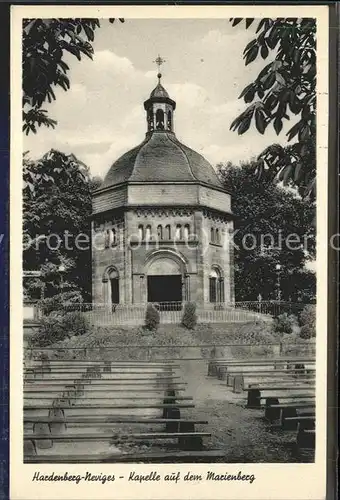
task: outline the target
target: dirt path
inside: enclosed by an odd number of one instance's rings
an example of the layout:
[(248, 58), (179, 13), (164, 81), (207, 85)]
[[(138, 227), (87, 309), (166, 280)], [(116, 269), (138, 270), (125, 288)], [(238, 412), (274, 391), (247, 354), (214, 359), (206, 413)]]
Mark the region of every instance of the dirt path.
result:
[[(197, 427), (202, 430), (211, 432), (211, 438), (205, 439), (204, 443), (208, 447), (221, 449), (225, 450), (225, 459), (226, 463), (251, 462), (296, 462), (292, 453), (292, 442), (295, 436), (291, 434), (277, 431), (271, 431), (268, 426), (263, 420), (263, 411), (246, 409), (241, 404), (239, 395), (234, 395), (224, 382), (207, 376), (208, 361), (202, 359), (202, 361), (180, 361), (180, 373), (187, 385), (185, 394), (194, 397), (195, 409), (189, 409), (182, 412), (183, 416), (205, 420), (209, 421), (209, 425)], [(197, 358), (198, 349), (186, 348), (182, 358)]]

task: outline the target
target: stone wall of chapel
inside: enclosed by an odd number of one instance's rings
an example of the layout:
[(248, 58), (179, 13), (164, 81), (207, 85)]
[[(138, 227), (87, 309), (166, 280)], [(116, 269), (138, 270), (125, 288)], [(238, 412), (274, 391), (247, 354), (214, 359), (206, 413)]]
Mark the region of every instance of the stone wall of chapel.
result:
[(230, 194), (220, 191), (204, 186), (199, 186), (198, 188), (199, 204), (208, 207), (212, 209), (219, 210), (223, 212), (231, 212), (231, 198)]
[[(103, 283), (103, 275), (110, 266), (114, 267), (119, 273), (120, 303), (138, 303), (147, 301), (146, 291), (145, 260), (155, 249), (171, 249), (182, 255), (186, 263), (186, 278), (189, 282), (190, 300), (197, 302), (209, 302), (209, 276), (213, 267), (217, 266), (223, 270), (225, 302), (234, 302), (233, 252), (231, 242), (225, 241), (227, 232), (232, 230), (232, 223), (227, 216), (213, 214), (209, 210), (177, 209), (144, 209), (128, 210), (124, 215), (117, 218), (112, 215), (107, 215), (105, 220), (96, 218), (93, 222), (92, 233), (92, 265), (93, 301), (99, 303), (107, 302), (107, 283)], [(158, 226), (163, 226), (163, 239), (139, 242), (139, 226), (143, 226), (144, 232), (147, 226), (151, 226), (151, 234), (156, 235)], [(195, 244), (187, 245), (184, 239), (174, 241), (174, 236), (178, 225), (190, 227), (190, 234), (194, 235)], [(111, 229), (116, 231), (116, 243), (105, 248), (106, 232)], [(211, 242), (211, 228), (218, 229), (221, 236), (220, 244)], [(171, 229), (171, 240), (165, 237), (165, 228), (169, 224)], [(130, 241), (138, 242), (135, 247), (130, 248)]]
[(197, 185), (185, 184), (145, 184), (141, 185), (128, 185), (128, 204), (133, 205), (142, 206), (148, 204), (159, 206), (170, 205), (193, 205), (197, 204), (198, 198), (198, 192)]
[[(102, 303), (106, 302), (107, 296), (107, 283), (103, 283), (103, 277), (106, 270), (111, 266), (118, 270), (120, 281), (120, 299), (122, 303), (125, 302), (125, 278), (125, 268), (124, 264), (125, 258), (125, 245), (124, 222), (123, 218), (116, 218), (108, 215), (105, 220), (94, 219), (92, 223), (92, 233), (91, 237), (92, 255), (92, 300), (96, 303)], [(107, 247), (106, 240), (108, 230), (114, 230), (116, 235), (116, 241), (112, 241)]]
[(120, 186), (114, 189), (100, 193), (94, 195), (92, 199), (92, 204), (93, 214), (98, 214), (106, 211), (115, 209), (121, 207), (125, 205), (127, 201), (127, 186)]
[[(221, 269), (224, 279), (224, 298), (226, 303), (233, 302), (233, 272), (231, 264), (230, 239), (227, 232), (232, 228), (231, 223), (228, 218), (221, 215), (218, 215), (204, 211), (202, 227), (204, 236), (203, 261), (204, 302), (209, 302), (209, 277), (211, 272), (214, 267)], [(211, 240), (211, 229), (216, 230), (217, 229), (220, 236), (219, 242)]]
[[(181, 255), (185, 259), (187, 276), (186, 278), (189, 282), (190, 296), (190, 300), (201, 301), (202, 297), (203, 284), (199, 275), (199, 269), (200, 255), (201, 251), (196, 235), (200, 234), (200, 228), (193, 210), (179, 209), (137, 209), (129, 212), (129, 225), (127, 231), (130, 237), (136, 235), (137, 246), (130, 252), (131, 260), (132, 284), (132, 294), (131, 298), (133, 302), (144, 302), (147, 300), (146, 293), (147, 279), (145, 265), (146, 260), (155, 250), (170, 249)], [(139, 227), (143, 227), (144, 233), (148, 226), (150, 226), (152, 236), (156, 236), (156, 238), (151, 237), (150, 240), (144, 239), (141, 243), (139, 237)], [(189, 226), (191, 235), (196, 244), (187, 244), (184, 237), (184, 226)], [(175, 240), (176, 229), (179, 224), (182, 228), (183, 238)], [(162, 226), (163, 239), (158, 238), (158, 227)], [(167, 236), (166, 231), (166, 226), (170, 226), (171, 234), (170, 241)]]

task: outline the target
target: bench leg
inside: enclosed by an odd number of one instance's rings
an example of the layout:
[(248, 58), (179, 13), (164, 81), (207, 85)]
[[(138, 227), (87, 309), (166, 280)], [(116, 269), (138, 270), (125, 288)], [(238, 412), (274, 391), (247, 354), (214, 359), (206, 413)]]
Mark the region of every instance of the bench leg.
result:
[(65, 430), (66, 430), (67, 426), (65, 422), (65, 414), (64, 409), (55, 407), (50, 409), (49, 414), (50, 424), (49, 424), (51, 432), (56, 434), (61, 433)]
[(226, 380), (227, 372), (227, 368), (224, 366), (220, 366), (217, 370), (217, 376), (218, 380)]
[[(201, 436), (193, 436), (189, 437), (180, 437), (178, 440), (179, 447), (184, 450), (193, 451), (198, 451), (203, 449), (203, 441)], [(180, 424), (180, 432), (195, 432), (195, 425), (196, 424), (184, 422)]]
[(244, 379), (243, 375), (235, 375), (233, 381), (233, 392), (235, 393), (239, 393), (243, 392), (244, 384)]
[(286, 431), (292, 430), (296, 430), (298, 425), (298, 421), (287, 421), (286, 418), (289, 417), (295, 417), (297, 416), (297, 412), (296, 408), (292, 407), (290, 408), (282, 408), (281, 415), (281, 426), (283, 430), (288, 430)]
[[(169, 408), (164, 408), (163, 411), (163, 418), (166, 419), (180, 419), (180, 412), (179, 408), (173, 407)], [(166, 430), (167, 432), (171, 432), (171, 429), (173, 429), (175, 423), (166, 423)]]
[(46, 441), (45, 439), (41, 440), (35, 440), (35, 445), (37, 449), (49, 449), (53, 447), (53, 442), (50, 438), (49, 440), (48, 437), (51, 433), (49, 423), (44, 423), (38, 422), (34, 424), (33, 429), (33, 434), (46, 435)]
[(260, 408), (261, 404), (261, 393), (259, 389), (255, 388), (252, 388), (248, 390), (247, 404), (247, 407), (252, 408)]
[(301, 428), (300, 428), (297, 434), (297, 440), (296, 442), (298, 450), (302, 448), (304, 448), (314, 450), (315, 448), (315, 433), (310, 434), (305, 432), (305, 429)]
[[(177, 408), (164, 408), (163, 411), (163, 418), (168, 419), (179, 419), (180, 417), (180, 410)], [(174, 399), (167, 399), (167, 397), (166, 396), (174, 398), (176, 395), (176, 391), (173, 389), (168, 389), (166, 392), (165, 398), (163, 402), (163, 404), (170, 404), (175, 402)], [(177, 422), (167, 422), (165, 426), (165, 431), (168, 432), (178, 432), (179, 427), (179, 423)]]
[(34, 440), (30, 440), (26, 439), (24, 441), (24, 457), (29, 456), (36, 456), (37, 454), (37, 452)]
[(216, 376), (217, 374), (217, 363), (212, 361), (210, 361), (208, 365), (208, 376)]
[(280, 408), (273, 408), (270, 406), (279, 404), (279, 399), (274, 397), (270, 397), (266, 399), (265, 418), (267, 420), (272, 423), (276, 420), (280, 419), (281, 412)]

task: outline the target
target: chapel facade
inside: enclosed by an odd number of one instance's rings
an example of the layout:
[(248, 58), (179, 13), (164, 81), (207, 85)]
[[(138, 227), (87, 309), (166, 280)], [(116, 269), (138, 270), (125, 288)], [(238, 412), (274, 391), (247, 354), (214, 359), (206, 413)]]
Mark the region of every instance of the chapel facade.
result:
[(161, 84), (161, 74), (158, 74), (158, 84), (144, 103), (146, 115), (146, 134), (144, 140), (113, 163), (100, 187), (93, 195), (92, 238), (92, 302), (111, 305), (119, 304), (178, 303), (192, 300), (201, 307), (234, 303), (233, 247), (230, 235), (233, 231), (233, 220), (230, 194), (223, 186), (213, 168), (201, 155), (183, 144), (177, 139), (174, 128), (176, 103)]

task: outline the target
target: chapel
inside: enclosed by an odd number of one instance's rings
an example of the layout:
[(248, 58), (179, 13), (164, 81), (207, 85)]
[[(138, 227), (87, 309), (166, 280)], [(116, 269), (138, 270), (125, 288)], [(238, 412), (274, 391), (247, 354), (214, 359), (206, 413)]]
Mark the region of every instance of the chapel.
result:
[(233, 231), (233, 216), (231, 210), (231, 197), (220, 181), (213, 167), (204, 157), (179, 141), (175, 133), (175, 118), (176, 102), (171, 98), (161, 82), (162, 74), (158, 73), (158, 83), (144, 103), (146, 119), (146, 132), (144, 140), (113, 163), (102, 184), (93, 194), (92, 237), (92, 300), (96, 303), (114, 305), (118, 304), (177, 303), (192, 301), (202, 307), (234, 303), (233, 248), (231, 235)]

